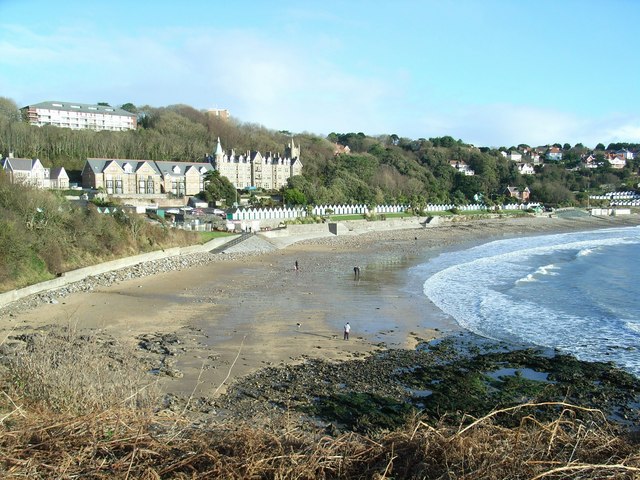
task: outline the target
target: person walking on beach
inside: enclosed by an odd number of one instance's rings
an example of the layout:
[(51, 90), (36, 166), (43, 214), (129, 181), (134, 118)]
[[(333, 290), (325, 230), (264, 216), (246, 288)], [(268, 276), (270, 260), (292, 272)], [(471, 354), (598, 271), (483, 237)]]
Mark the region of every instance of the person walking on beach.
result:
[(360, 277), (360, 268), (358, 266), (354, 266), (354, 280), (358, 280)]
[(344, 340), (349, 340), (349, 335), (351, 328), (351, 327), (348, 321), (344, 326)]
[(295, 270), (298, 271), (299, 269), (299, 265), (297, 260), (296, 259), (294, 266)]

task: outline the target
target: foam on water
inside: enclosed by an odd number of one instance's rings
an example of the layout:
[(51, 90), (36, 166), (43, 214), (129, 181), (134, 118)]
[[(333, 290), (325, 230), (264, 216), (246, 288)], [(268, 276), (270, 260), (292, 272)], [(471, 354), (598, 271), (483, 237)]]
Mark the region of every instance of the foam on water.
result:
[(640, 317), (640, 301), (633, 292), (640, 279), (640, 228), (634, 227), (512, 239), (492, 242), (460, 252), (448, 252), (419, 267), (424, 279), (424, 293), (443, 311), (454, 318), (461, 326), (481, 335), (500, 340), (526, 342), (562, 350), (586, 360), (613, 361), (640, 377), (640, 323), (632, 319)]
[(553, 271), (558, 268), (553, 264), (541, 266), (533, 273), (528, 274), (524, 277), (517, 280), (516, 283), (523, 282), (528, 282), (537, 281), (539, 276), (550, 275), (554, 275), (558, 274)]

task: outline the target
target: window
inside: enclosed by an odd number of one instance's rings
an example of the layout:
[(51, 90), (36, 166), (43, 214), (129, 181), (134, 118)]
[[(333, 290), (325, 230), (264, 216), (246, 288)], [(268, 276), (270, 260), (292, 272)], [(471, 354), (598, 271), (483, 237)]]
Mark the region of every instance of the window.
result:
[(123, 192), (123, 183), (122, 179), (116, 179), (115, 188), (115, 193), (118, 194), (122, 194)]
[(146, 192), (146, 183), (144, 179), (140, 179), (138, 183), (138, 193), (143, 194), (147, 193)]
[(113, 194), (113, 181), (114, 180), (108, 179), (106, 181), (106, 186), (107, 194)]
[(147, 193), (151, 193), (151, 194), (155, 193), (154, 190), (154, 182), (152, 178), (150, 176), (147, 180)]

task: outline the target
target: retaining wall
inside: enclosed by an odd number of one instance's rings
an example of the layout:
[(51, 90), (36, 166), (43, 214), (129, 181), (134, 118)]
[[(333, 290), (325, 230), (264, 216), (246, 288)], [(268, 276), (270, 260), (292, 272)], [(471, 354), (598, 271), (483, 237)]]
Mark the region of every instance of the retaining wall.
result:
[(167, 258), (175, 256), (196, 253), (206, 252), (218, 247), (236, 237), (222, 237), (210, 241), (202, 245), (196, 245), (185, 247), (178, 247), (146, 253), (138, 255), (115, 260), (66, 272), (60, 277), (16, 290), (0, 294), (0, 308), (12, 302), (31, 295), (60, 288), (64, 286), (84, 279), (88, 277), (124, 268), (133, 266), (140, 263)]

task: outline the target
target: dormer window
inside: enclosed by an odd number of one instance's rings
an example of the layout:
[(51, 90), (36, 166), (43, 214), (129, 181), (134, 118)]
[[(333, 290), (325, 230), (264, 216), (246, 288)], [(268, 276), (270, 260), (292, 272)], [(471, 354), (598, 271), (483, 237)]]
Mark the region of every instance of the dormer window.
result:
[(176, 165), (176, 166), (173, 167), (172, 172), (176, 174), (180, 174), (181, 172), (181, 171), (180, 167)]
[(200, 169), (200, 173), (203, 174), (204, 174), (208, 171), (207, 170), (205, 167), (201, 167)]
[(126, 163), (123, 165), (123, 169), (125, 173), (132, 173), (133, 169), (131, 165), (128, 163)]

